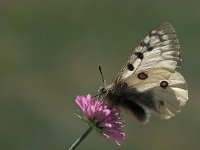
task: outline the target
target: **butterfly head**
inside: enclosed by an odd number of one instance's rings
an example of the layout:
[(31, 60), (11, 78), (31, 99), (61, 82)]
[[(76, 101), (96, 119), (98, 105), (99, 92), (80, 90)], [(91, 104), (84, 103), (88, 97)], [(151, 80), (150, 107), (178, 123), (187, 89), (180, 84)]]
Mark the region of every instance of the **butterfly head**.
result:
[(107, 95), (108, 91), (109, 90), (105, 87), (100, 87), (98, 91), (100, 94)]
[(110, 85), (103, 86), (98, 89), (99, 95), (104, 96), (106, 96), (109, 92), (109, 90), (110, 92), (113, 86), (113, 84), (108, 84)]

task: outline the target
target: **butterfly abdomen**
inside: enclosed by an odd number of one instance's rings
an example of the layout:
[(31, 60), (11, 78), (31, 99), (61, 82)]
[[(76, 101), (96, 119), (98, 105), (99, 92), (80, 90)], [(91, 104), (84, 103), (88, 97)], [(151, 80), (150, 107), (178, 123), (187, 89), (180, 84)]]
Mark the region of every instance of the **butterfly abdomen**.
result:
[(130, 111), (139, 121), (144, 122), (148, 119), (146, 110), (145, 108), (155, 109), (155, 106), (152, 94), (149, 92), (142, 92), (144, 93), (139, 92), (135, 89), (131, 88), (129, 88), (128, 84), (124, 82), (120, 82), (116, 84), (115, 84), (111, 90), (109, 90), (107, 95), (106, 98), (108, 101), (108, 103), (112, 105), (121, 107)]

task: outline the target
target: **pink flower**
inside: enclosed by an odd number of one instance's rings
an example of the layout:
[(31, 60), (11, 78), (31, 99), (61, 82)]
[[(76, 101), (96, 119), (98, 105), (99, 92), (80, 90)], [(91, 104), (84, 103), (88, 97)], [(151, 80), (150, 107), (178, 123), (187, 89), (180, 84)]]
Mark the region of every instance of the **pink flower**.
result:
[(124, 128), (124, 121), (121, 120), (119, 116), (120, 115), (120, 111), (117, 109), (113, 107), (111, 108), (102, 101), (95, 99), (94, 100), (90, 94), (89, 94), (85, 96), (77, 96), (76, 101), (76, 102), (82, 110), (84, 114), (84, 116), (80, 118), (83, 119), (85, 121), (97, 131), (97, 132), (102, 134), (105, 138), (114, 140), (119, 146), (123, 139), (125, 139), (125, 134), (121, 129), (123, 126)]

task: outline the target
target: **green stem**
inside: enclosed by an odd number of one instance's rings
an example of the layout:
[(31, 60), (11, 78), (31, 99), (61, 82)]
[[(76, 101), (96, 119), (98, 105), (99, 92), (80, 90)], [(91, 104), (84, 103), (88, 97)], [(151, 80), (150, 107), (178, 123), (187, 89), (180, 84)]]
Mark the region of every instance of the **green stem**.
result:
[(92, 130), (93, 128), (90, 126), (82, 136), (78, 139), (77, 140), (69, 149), (70, 150), (75, 150), (75, 149), (87, 136)]

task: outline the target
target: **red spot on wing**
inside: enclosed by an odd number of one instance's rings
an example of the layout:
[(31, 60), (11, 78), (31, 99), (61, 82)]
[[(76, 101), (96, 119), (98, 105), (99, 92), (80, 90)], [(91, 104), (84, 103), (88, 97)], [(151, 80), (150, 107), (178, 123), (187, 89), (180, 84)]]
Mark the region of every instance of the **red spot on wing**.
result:
[(168, 82), (167, 81), (163, 81), (160, 83), (160, 87), (164, 88), (165, 90), (168, 86)]
[(141, 80), (144, 80), (148, 78), (148, 75), (146, 73), (142, 72), (138, 74), (138, 78)]

